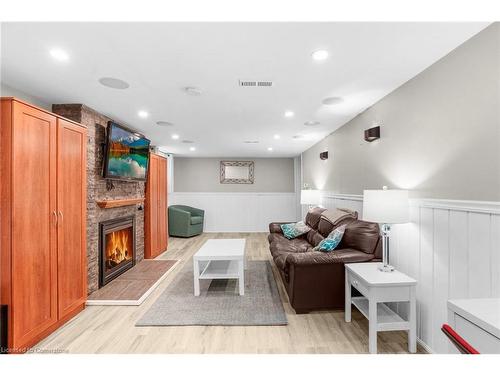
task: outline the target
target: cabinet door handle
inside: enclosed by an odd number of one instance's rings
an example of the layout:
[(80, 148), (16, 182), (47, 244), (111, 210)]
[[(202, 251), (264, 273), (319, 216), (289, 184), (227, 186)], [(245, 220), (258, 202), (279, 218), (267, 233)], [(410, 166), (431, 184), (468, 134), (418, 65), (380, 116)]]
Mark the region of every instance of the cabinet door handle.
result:
[(58, 222), (58, 217), (56, 211), (53, 211), (52, 213), (54, 217), (54, 225), (57, 226)]
[(59, 211), (60, 219), (60, 223), (64, 222), (63, 221), (63, 215), (62, 211)]

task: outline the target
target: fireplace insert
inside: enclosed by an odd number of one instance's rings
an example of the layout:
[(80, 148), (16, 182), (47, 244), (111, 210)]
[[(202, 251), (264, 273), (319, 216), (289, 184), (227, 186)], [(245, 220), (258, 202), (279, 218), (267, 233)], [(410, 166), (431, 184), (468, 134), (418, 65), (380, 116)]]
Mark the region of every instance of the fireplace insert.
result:
[(135, 265), (135, 216), (129, 216), (121, 218), (109, 220), (100, 223), (99, 261), (99, 287), (102, 287)]

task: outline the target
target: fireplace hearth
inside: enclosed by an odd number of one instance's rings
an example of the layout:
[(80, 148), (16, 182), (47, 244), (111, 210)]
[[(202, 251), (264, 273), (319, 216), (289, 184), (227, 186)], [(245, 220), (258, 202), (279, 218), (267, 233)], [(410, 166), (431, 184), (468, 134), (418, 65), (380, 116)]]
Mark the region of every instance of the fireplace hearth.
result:
[(128, 216), (121, 218), (109, 220), (100, 223), (99, 261), (99, 287), (102, 287), (135, 265), (135, 216)]

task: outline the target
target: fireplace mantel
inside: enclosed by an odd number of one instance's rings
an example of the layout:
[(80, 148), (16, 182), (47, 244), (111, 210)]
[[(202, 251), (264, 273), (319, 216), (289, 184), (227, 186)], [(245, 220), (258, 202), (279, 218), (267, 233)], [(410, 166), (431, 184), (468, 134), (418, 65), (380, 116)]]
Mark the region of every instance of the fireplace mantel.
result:
[(97, 205), (101, 208), (113, 208), (138, 204), (142, 204), (144, 202), (144, 198), (130, 198), (128, 199), (122, 199), (100, 200), (96, 200)]

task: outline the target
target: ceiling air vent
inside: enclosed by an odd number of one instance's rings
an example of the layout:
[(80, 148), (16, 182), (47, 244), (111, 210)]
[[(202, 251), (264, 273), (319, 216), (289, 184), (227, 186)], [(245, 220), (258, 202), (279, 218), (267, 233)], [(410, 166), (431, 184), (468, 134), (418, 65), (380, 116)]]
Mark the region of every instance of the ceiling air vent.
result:
[(273, 82), (271, 81), (253, 81), (239, 80), (239, 86), (244, 87), (271, 87), (273, 86)]

